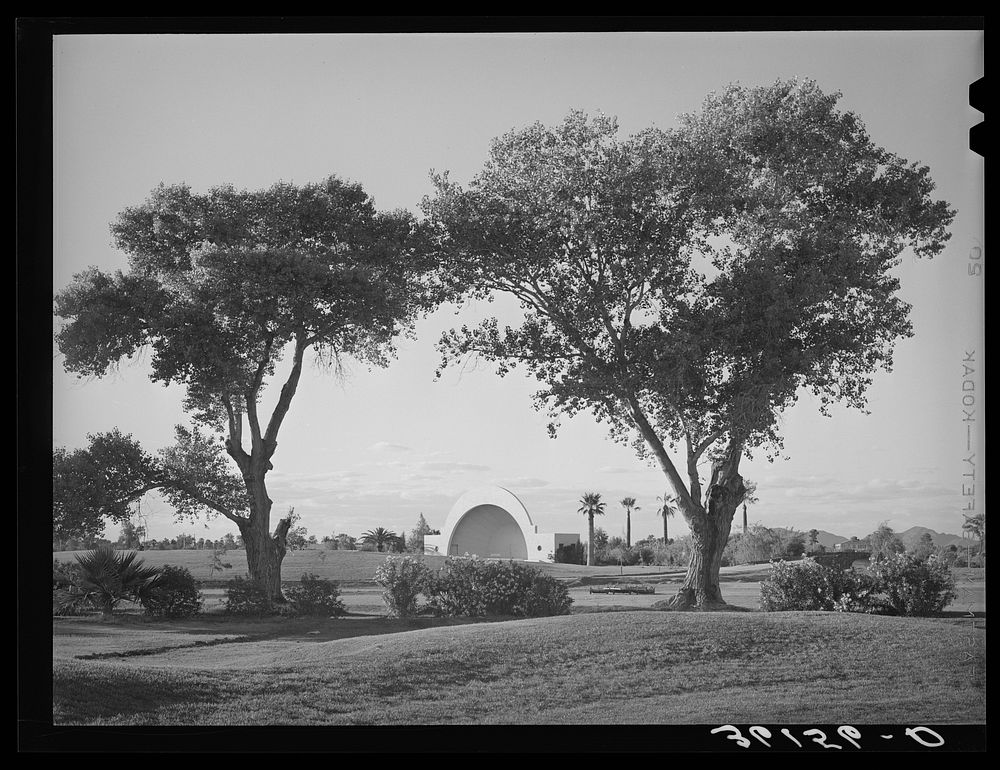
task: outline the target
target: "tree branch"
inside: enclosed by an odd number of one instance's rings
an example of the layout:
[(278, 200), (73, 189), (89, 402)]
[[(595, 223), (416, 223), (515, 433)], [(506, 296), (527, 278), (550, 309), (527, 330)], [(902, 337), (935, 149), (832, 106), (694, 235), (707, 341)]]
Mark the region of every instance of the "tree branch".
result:
[(273, 453), (276, 446), (276, 438), (281, 425), (287, 413), (296, 390), (300, 378), (304, 353), (306, 345), (304, 332), (296, 336), (295, 350), (292, 370), (283, 386), (277, 403), (271, 417), (264, 438), (265, 454), (268, 459)]
[(249, 457), (242, 446), (242, 416), (235, 412), (229, 395), (224, 395), (222, 400), (227, 413), (229, 432), (229, 437), (226, 442), (227, 453), (235, 460), (241, 471), (245, 471), (245, 465), (249, 463)]
[(691, 512), (700, 506), (700, 502), (693, 500), (691, 495), (666, 451), (662, 442), (653, 429), (641, 408), (634, 394), (626, 394), (623, 398), (630, 417), (637, 428), (652, 450), (666, 476), (669, 483), (677, 499), (682, 512), (687, 519)]

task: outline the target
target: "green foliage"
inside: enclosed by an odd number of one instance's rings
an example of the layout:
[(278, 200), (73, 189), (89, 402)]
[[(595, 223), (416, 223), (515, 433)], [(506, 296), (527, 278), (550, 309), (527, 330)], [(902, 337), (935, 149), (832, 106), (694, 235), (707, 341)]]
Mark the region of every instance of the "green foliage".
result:
[(138, 558), (136, 552), (115, 551), (109, 546), (102, 546), (76, 558), (80, 568), (79, 588), (105, 616), (110, 616), (121, 601), (128, 600), (139, 602), (155, 584), (161, 572), (158, 568), (144, 566), (142, 560)]
[(740, 533), (735, 545), (735, 564), (745, 564), (762, 563), (778, 557), (782, 549), (783, 544), (780, 534), (769, 528), (757, 524), (749, 526), (745, 533)]
[(810, 558), (798, 563), (779, 562), (773, 566), (769, 575), (760, 585), (760, 608), (767, 612), (792, 610), (809, 611), (832, 611), (836, 610), (855, 611), (846, 608), (861, 605), (870, 593), (871, 585), (862, 586), (855, 573), (819, 564)]
[(229, 614), (239, 616), (251, 616), (260, 617), (274, 613), (274, 606), (265, 587), (257, 580), (237, 576), (232, 580), (227, 582), (225, 590), (225, 611)]
[[(905, 250), (928, 257), (942, 252), (955, 212), (934, 198), (929, 171), (874, 145), (857, 115), (836, 109), (840, 94), (824, 94), (814, 82), (780, 81), (763, 88), (733, 86), (708, 96), (698, 113), (681, 117), (673, 131), (652, 128), (622, 140), (615, 119), (573, 111), (557, 126), (532, 125), (495, 139), (481, 171), (463, 188), (444, 175), (434, 178), (436, 193), (422, 204), (454, 290), (480, 298), (503, 292), (519, 301), (525, 313), (517, 326), (502, 326), (496, 317), (443, 334), (438, 344), (443, 368), (479, 358), (495, 364), (500, 377), (519, 367), (541, 383), (534, 405), (549, 412), (549, 432), (555, 434), (560, 419), (587, 412), (609, 425), (612, 437), (657, 460), (685, 518), (706, 521), (705, 499), (736, 506), (743, 497), (734, 459), (758, 449), (773, 458), (781, 451), (781, 416), (808, 388), (826, 414), (835, 401), (863, 409), (875, 371), (891, 369), (895, 342), (912, 334), (908, 304), (898, 295), (899, 281), (891, 272)], [(712, 484), (727, 488), (722, 496), (704, 495), (697, 468), (701, 458), (713, 460)], [(684, 446), (689, 479), (684, 480), (669, 454)]]
[(306, 615), (339, 616), (345, 614), (347, 610), (340, 598), (339, 586), (336, 582), (310, 573), (303, 573), (299, 583), (285, 590), (285, 596), (297, 615)]
[(401, 556), (389, 556), (380, 564), (375, 573), (374, 579), (377, 584), (383, 587), (382, 597), (390, 616), (405, 618), (418, 614), (418, 597), (425, 590), (432, 573), (421, 557), (413, 555), (403, 555)]
[(365, 545), (370, 546), (375, 550), (382, 552), (386, 550), (399, 550), (400, 544), (400, 537), (394, 532), (381, 527), (377, 527), (362, 534), (358, 541)]
[[(280, 430), (298, 386), (307, 349), (326, 366), (339, 367), (342, 355), (380, 366), (389, 364), (396, 335), (412, 331), (416, 318), (441, 299), (422, 229), (408, 212), (379, 213), (361, 186), (330, 177), (315, 185), (278, 184), (263, 191), (239, 191), (226, 185), (198, 195), (185, 185), (159, 186), (142, 205), (123, 210), (111, 228), (115, 245), (128, 256), (129, 271), (106, 274), (92, 268), (75, 276), (72, 284), (55, 297), (55, 314), (61, 321), (56, 337), (65, 369), (82, 377), (107, 375), (123, 359), (147, 350), (152, 380), (185, 388), (184, 408), (195, 421), (195, 429), (177, 427), (176, 444), (154, 461), (132, 441), (119, 441), (107, 461), (94, 457), (98, 442), (93, 441), (82, 457), (56, 452), (56, 528), (66, 532), (92, 532), (106, 515), (121, 518), (129, 501), (158, 488), (181, 518), (220, 514), (237, 524), (269, 527), (270, 504), (261, 505)], [(258, 414), (269, 380), (286, 354), (292, 361), (269, 416)], [(264, 555), (265, 565), (252, 564), (251, 570), (281, 571), (276, 555)], [(112, 475), (113, 485), (102, 485), (102, 473)]]
[(913, 556), (922, 561), (926, 560), (935, 553), (935, 548), (932, 537), (929, 532), (924, 532), (912, 550)]
[(310, 544), (308, 537), (308, 531), (306, 527), (298, 523), (302, 517), (294, 512), (294, 507), (290, 507), (286, 518), (290, 520), (289, 528), (286, 537), (286, 548), (289, 550), (298, 550), (306, 547)]
[(486, 561), (475, 558), (448, 558), (445, 567), (427, 581), (424, 593), (430, 597), (429, 605), (437, 614), (445, 616), (498, 616), (533, 617), (568, 614), (572, 601), (564, 584), (534, 568), (520, 562), (508, 561)]
[(824, 566), (809, 558), (794, 564), (783, 562), (775, 564), (769, 576), (761, 584), (761, 609), (765, 611), (812, 610), (927, 616), (941, 612), (954, 597), (954, 578), (944, 561), (933, 556), (924, 561), (908, 554), (894, 553), (873, 564), (869, 573)]
[(428, 524), (423, 514), (420, 512), (416, 526), (414, 527), (406, 544), (406, 551), (413, 553), (424, 554), (424, 539), (425, 535), (439, 535), (441, 531), (431, 528)]
[(67, 562), (63, 562), (57, 559), (53, 559), (53, 589), (66, 589), (80, 584), (82, 576), (82, 570), (79, 563)]
[(910, 616), (925, 616), (940, 612), (955, 596), (955, 579), (945, 563), (933, 556), (925, 560), (903, 553), (892, 553), (871, 566), (872, 576), (877, 580), (888, 610), (895, 614)]
[(606, 540), (604, 544), (596, 548), (594, 557), (596, 565), (615, 565), (632, 566), (640, 562), (640, 551), (638, 547), (629, 547), (624, 539), (617, 535)]
[(80, 587), (83, 574), (79, 563), (65, 562), (53, 559), (53, 616), (77, 615), (88, 611), (94, 607), (89, 593), (84, 592)]
[(877, 562), (891, 555), (905, 552), (905, 546), (886, 522), (881, 522), (875, 531), (867, 536), (872, 561)]
[(560, 563), (584, 565), (586, 561), (586, 550), (583, 543), (577, 542), (568, 544), (559, 545), (556, 550), (554, 556), (554, 563)]
[(160, 575), (156, 582), (142, 594), (141, 603), (149, 616), (162, 617), (171, 619), (189, 617), (198, 613), (202, 606), (203, 600), (198, 583), (187, 568), (170, 565), (166, 565), (161, 568)]

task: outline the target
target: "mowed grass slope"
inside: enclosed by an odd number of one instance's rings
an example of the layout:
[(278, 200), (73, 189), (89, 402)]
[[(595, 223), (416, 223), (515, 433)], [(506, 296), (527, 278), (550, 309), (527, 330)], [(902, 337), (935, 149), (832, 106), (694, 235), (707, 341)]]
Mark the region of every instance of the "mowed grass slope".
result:
[(671, 613), (635, 611), (439, 627), (318, 642), (284, 638), (189, 647), (112, 660), (58, 659), (54, 665), (54, 719), (57, 724), (185, 725), (472, 724), (570, 724), (795, 723), (985, 723), (984, 669), (985, 629), (974, 630), (965, 619), (915, 619), (827, 613)]

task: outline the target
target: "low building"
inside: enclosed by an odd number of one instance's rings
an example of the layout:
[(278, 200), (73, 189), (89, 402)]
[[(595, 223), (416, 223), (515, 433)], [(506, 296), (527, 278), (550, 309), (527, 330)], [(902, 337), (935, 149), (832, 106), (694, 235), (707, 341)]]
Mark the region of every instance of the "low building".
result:
[(552, 562), (558, 546), (580, 543), (580, 535), (575, 533), (540, 533), (523, 504), (513, 493), (503, 487), (491, 486), (471, 490), (462, 495), (454, 505), (448, 515), (440, 535), (425, 535), (424, 540), (424, 553), (454, 556), (474, 555), (483, 558), (497, 558)]

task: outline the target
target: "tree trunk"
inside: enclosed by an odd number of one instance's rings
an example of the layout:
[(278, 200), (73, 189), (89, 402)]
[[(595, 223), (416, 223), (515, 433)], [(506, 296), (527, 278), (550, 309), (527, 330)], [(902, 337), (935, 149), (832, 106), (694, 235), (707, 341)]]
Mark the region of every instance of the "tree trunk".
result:
[(664, 535), (664, 546), (669, 545), (668, 532), (668, 517), (664, 514), (663, 519), (664, 529), (663, 527)]
[(588, 532), (587, 555), (587, 560), (586, 562), (587, 566), (591, 566), (593, 558), (593, 539), (594, 535), (593, 520), (593, 516), (588, 516)]
[(627, 511), (626, 530), (626, 544), (627, 548), (631, 548), (631, 538), (630, 515), (630, 511)]
[(258, 478), (247, 480), (248, 490), (251, 494), (251, 514), (246, 524), (240, 524), (240, 531), (246, 551), (248, 570), (251, 579), (259, 582), (265, 589), (273, 602), (280, 603), (285, 601), (281, 591), (281, 563), (286, 553), (286, 537), (291, 524), (290, 518), (281, 518), (272, 536), (269, 532), (269, 521), (272, 501), (268, 497), (262, 473)]
[(739, 454), (738, 449), (714, 465), (704, 507), (698, 504), (691, 509), (680, 508), (691, 528), (692, 554), (684, 582), (674, 597), (653, 606), (663, 609), (688, 610), (728, 609), (721, 593), (719, 579), (722, 555), (726, 547), (735, 513), (745, 494), (746, 490), (738, 470)]

